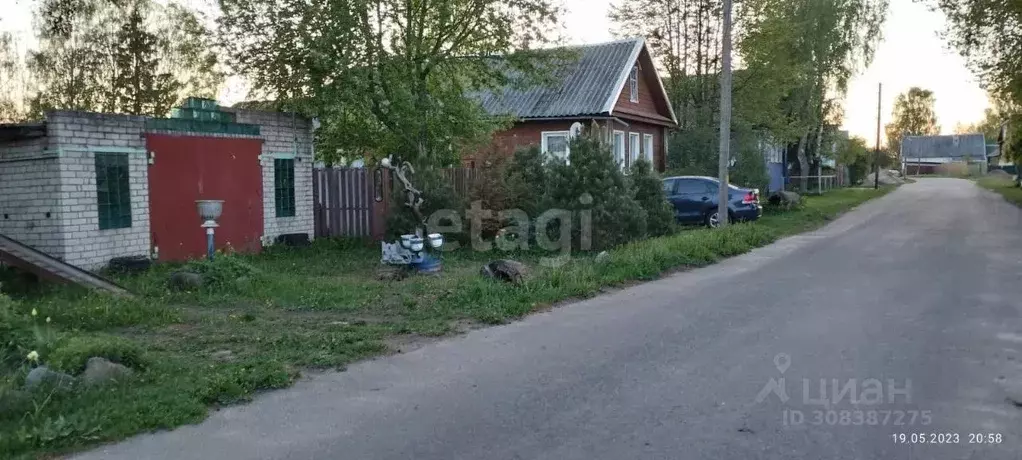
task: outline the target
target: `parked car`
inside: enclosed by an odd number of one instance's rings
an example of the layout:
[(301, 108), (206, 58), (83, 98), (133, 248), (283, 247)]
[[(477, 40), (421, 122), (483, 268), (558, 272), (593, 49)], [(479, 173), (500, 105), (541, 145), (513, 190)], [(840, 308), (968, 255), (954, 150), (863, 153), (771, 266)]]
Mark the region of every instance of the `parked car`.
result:
[[(715, 227), (719, 224), (718, 207), (718, 194), (720, 182), (716, 178), (701, 176), (678, 176), (663, 179), (664, 192), (668, 201), (673, 205), (677, 222), (687, 224), (697, 224), (701, 223), (709, 227)], [(728, 216), (731, 221), (755, 221), (762, 215), (762, 207), (759, 200), (759, 190), (739, 187), (729, 184)]]

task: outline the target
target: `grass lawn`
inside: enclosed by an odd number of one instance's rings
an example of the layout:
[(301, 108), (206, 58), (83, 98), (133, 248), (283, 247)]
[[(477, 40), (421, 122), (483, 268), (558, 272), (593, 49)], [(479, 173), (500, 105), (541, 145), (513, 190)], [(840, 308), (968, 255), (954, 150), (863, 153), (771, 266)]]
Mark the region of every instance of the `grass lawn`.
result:
[[(505, 323), (563, 300), (597, 295), (602, 287), (655, 278), (678, 268), (703, 266), (772, 242), (781, 237), (819, 227), (846, 210), (892, 189), (841, 189), (818, 197), (809, 197), (803, 209), (767, 214), (758, 223), (737, 225), (722, 231), (699, 229), (632, 243), (613, 250), (605, 263), (594, 263), (589, 255), (576, 256), (568, 265), (553, 270), (538, 266), (539, 252), (511, 255), (533, 267), (533, 277), (519, 288), (479, 277), (481, 263), (506, 254), (460, 251), (444, 254), (444, 274), (436, 277), (414, 277), (398, 282), (377, 281), (379, 246), (347, 241), (318, 241), (309, 249), (267, 251), (263, 255), (224, 257), (219, 265), (230, 278), (215, 289), (173, 293), (166, 288), (166, 278), (177, 266), (159, 265), (143, 275), (119, 277), (119, 282), (140, 295), (135, 299), (120, 299), (69, 287), (51, 287), (21, 297), (15, 307), (24, 316), (35, 308), (40, 340), (52, 351), (40, 352), (42, 362), (72, 372), (80, 370), (86, 357), (100, 355), (130, 356), (138, 373), (133, 381), (94, 389), (2, 397), (4, 391), (19, 387), (29, 366), (8, 370), (0, 379), (0, 453), (28, 459), (45, 453), (64, 452), (141, 433), (201, 421), (211, 407), (246, 401), (259, 391), (289, 386), (302, 370), (339, 369), (354, 361), (391, 352), (479, 325)], [(229, 350), (232, 360), (215, 356)]]
[(1022, 207), (1022, 188), (1015, 187), (1014, 183), (1010, 177), (998, 176), (987, 176), (977, 180), (977, 184), (1000, 194), (1008, 201)]

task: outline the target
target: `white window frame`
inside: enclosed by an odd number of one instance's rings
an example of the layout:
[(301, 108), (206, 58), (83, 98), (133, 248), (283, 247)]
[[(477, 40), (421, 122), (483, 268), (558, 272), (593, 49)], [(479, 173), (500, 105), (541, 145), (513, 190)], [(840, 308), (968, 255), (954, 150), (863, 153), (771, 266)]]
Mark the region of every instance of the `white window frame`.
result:
[(629, 169), (636, 159), (638, 159), (641, 154), (641, 138), (640, 133), (634, 132), (629, 132), (628, 154), (628, 158), (626, 161), (626, 167)]
[[(620, 168), (624, 168), (625, 161), (625, 157), (627, 154), (627, 139), (624, 131), (616, 130), (613, 133), (613, 139), (614, 159)], [(620, 144), (617, 143), (620, 138)]]
[(629, 76), (630, 102), (635, 103), (639, 102), (638, 79), (639, 70), (639, 66), (635, 65), (631, 71)]
[(570, 153), (570, 131), (543, 131), (541, 134), (541, 149), (544, 154), (546, 154), (561, 158), (559, 155), (549, 152), (548, 147), (548, 137), (561, 136), (565, 137), (566, 147), (563, 159), (565, 162), (569, 161)]
[(647, 161), (653, 166), (654, 160), (654, 156), (653, 152), (654, 148), (654, 136), (651, 134), (643, 134), (643, 153)]

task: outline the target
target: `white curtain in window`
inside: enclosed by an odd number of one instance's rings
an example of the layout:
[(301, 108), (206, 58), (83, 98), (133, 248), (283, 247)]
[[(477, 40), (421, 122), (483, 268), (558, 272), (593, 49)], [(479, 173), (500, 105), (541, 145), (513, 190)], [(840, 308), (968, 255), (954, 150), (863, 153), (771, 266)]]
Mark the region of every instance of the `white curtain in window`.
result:
[(633, 161), (639, 158), (641, 154), (640, 149), (640, 133), (629, 133), (629, 150), (625, 166), (630, 167)]
[(643, 152), (645, 159), (652, 164), (654, 156), (653, 154), (654, 136), (649, 134), (643, 134), (643, 144), (644, 142)]
[(615, 162), (621, 167), (624, 167), (626, 151), (625, 138), (625, 133), (621, 131), (614, 131), (613, 136), (613, 150)]
[(543, 132), (541, 146), (542, 151), (555, 157), (567, 160), (569, 153), (569, 132), (565, 131), (559, 131), (557, 132)]

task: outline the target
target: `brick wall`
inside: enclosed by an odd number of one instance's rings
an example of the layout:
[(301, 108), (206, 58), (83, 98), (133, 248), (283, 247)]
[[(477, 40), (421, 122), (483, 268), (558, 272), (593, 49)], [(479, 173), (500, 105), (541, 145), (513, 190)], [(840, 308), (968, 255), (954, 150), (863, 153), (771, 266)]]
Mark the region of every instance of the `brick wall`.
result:
[(6, 141), (0, 142), (0, 233), (55, 256), (62, 257), (64, 252), (59, 195), (58, 157), (47, 151), (47, 137)]
[[(144, 118), (136, 116), (74, 112), (52, 112), (47, 114), (47, 129), (49, 136), (49, 148), (60, 152), (59, 167), (59, 189), (63, 234), (65, 240), (64, 261), (90, 270), (101, 267), (114, 257), (127, 256), (148, 256), (150, 251), (148, 176), (148, 162), (143, 136)], [(99, 230), (95, 154), (104, 150), (128, 155), (131, 216), (131, 226), (126, 228)]]
[[(278, 235), (294, 233), (308, 233), (310, 240), (314, 235), (313, 192), (312, 188), (313, 152), (313, 139), (310, 121), (301, 117), (285, 113), (232, 109), (225, 109), (235, 112), (237, 123), (260, 124), (260, 133), (264, 140), (261, 159), (264, 205), (264, 243), (272, 243)], [(295, 157), (295, 217), (276, 217), (276, 211), (274, 189), (274, 157)]]

